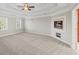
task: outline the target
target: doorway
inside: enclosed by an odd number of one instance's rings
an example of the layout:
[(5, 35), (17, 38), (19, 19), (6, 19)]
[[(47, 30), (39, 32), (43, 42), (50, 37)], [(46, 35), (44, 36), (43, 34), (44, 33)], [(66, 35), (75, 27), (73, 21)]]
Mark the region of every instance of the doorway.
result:
[(78, 37), (77, 41), (79, 44), (79, 9), (77, 9), (77, 18), (78, 16), (77, 20), (78, 18), (78, 22), (77, 25), (78, 23), (77, 28), (77, 37)]
[(79, 49), (79, 7), (77, 10), (77, 49)]

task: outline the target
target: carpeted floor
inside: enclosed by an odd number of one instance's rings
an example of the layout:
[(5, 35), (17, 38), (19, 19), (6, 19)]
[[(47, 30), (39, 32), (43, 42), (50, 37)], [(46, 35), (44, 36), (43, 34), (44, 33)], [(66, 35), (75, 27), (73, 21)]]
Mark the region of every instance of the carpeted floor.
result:
[(59, 41), (54, 38), (49, 37), (41, 35), (39, 35), (28, 33), (19, 33), (21, 34), (17, 34), (3, 37), (0, 38), (0, 55), (73, 55), (77, 54), (75, 51), (65, 44)]

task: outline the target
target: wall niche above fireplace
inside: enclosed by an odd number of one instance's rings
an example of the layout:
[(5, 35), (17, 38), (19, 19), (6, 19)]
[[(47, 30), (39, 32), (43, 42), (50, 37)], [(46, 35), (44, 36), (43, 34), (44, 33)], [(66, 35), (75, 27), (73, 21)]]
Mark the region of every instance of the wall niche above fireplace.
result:
[(59, 21), (54, 21), (54, 28), (59, 29), (63, 29), (63, 21), (61, 20)]

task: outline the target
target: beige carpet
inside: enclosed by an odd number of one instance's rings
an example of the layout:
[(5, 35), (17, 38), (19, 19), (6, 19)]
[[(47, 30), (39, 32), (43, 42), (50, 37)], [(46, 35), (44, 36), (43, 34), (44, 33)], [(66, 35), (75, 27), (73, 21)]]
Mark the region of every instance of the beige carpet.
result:
[(3, 55), (69, 55), (76, 54), (76, 52), (68, 46), (65, 44), (53, 38), (45, 36), (39, 35), (28, 33), (21, 33), (19, 34), (13, 35), (2, 37), (0, 39), (0, 54)]

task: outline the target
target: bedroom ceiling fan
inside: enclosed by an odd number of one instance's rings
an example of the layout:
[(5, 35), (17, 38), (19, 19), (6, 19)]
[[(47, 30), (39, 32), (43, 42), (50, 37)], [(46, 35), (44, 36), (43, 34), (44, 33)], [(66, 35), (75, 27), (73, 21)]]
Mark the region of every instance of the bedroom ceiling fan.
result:
[(26, 10), (31, 11), (31, 8), (35, 8), (35, 6), (32, 6), (27, 3), (23, 3), (23, 5), (19, 5), (18, 7), (22, 8), (22, 10), (28, 11)]

